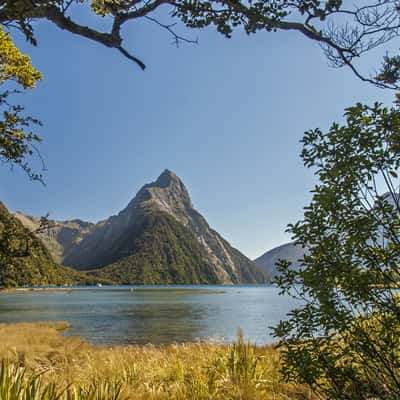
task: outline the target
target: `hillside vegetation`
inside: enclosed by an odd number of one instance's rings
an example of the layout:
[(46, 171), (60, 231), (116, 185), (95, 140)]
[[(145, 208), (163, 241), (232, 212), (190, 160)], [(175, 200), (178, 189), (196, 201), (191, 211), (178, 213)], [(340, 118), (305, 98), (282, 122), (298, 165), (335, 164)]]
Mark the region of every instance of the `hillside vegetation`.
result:
[(171, 216), (165, 213), (153, 210), (142, 215), (135, 225), (134, 229), (126, 239), (127, 243), (119, 242), (118, 246), (130, 248), (132, 254), (113, 263), (103, 268), (89, 272), (92, 276), (113, 280), (123, 284), (210, 284), (219, 282), (218, 278), (208, 260), (203, 256), (198, 242), (188, 230)]
[(96, 282), (94, 278), (68, 268), (60, 266), (54, 262), (49, 252), (40, 240), (21, 224), (7, 209), (0, 201), (0, 287), (34, 286), (39, 285), (53, 285), (92, 284)]

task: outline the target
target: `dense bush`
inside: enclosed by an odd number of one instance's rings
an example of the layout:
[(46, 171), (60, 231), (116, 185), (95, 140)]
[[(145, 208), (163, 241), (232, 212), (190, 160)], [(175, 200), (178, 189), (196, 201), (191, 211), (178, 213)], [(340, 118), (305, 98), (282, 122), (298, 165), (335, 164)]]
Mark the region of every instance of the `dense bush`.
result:
[(298, 271), (292, 270), (288, 262), (280, 262), (282, 276), (277, 280), (283, 292), (288, 293), (301, 300), (302, 305), (290, 313), (287, 320), (280, 323), (275, 332), (285, 350), (283, 372), (286, 380), (309, 385), (324, 398), (358, 400), (394, 400), (400, 398), (400, 305), (398, 298), (400, 267), (400, 198), (398, 173), (400, 165), (400, 108), (387, 109), (378, 104), (369, 107), (359, 104), (346, 111), (345, 125), (333, 124), (327, 134), (318, 129), (307, 132), (303, 140), (302, 157), (306, 166), (315, 169), (320, 182), (314, 189), (312, 202), (305, 210), (303, 220), (288, 228), (296, 241), (307, 249)]

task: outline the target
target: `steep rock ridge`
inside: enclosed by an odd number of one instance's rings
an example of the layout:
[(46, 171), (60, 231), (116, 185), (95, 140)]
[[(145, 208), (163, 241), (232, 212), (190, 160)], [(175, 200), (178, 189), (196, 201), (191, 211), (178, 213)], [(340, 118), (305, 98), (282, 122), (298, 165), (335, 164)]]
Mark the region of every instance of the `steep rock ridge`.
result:
[(147, 204), (151, 204), (160, 210), (168, 213), (184, 225), (196, 238), (199, 242), (206, 256), (214, 267), (216, 274), (222, 283), (230, 283), (255, 282), (262, 281), (262, 278), (252, 262), (235, 249), (232, 248), (216, 231), (212, 230), (203, 216), (194, 209), (188, 192), (185, 186), (177, 175), (171, 171), (165, 170), (155, 182), (144, 186), (137, 196), (143, 195), (146, 200)]
[[(155, 182), (144, 185), (130, 202), (119, 214), (93, 225), (89, 224), (83, 226), (76, 221), (56, 222), (57, 230), (51, 234), (51, 240), (45, 238), (44, 241), (49, 248), (59, 247), (58, 254), (63, 264), (81, 270), (97, 270), (90, 273), (122, 283), (220, 283), (229, 284), (266, 282), (266, 274), (254, 263), (234, 248), (215, 231), (211, 229), (204, 217), (194, 209), (186, 187), (175, 173), (165, 170)], [(68, 236), (68, 240), (64, 240), (64, 236)]]
[(294, 242), (290, 242), (277, 247), (270, 250), (265, 253), (253, 261), (260, 266), (269, 274), (273, 277), (279, 274), (278, 273), (275, 263), (280, 259), (284, 259), (292, 263), (292, 268), (296, 270), (301, 266), (298, 260), (303, 258), (305, 251), (300, 245), (296, 245)]
[[(129, 257), (144, 258), (138, 255), (140, 251), (136, 244), (138, 238), (147, 233), (142, 231), (143, 220), (151, 214), (157, 213), (158, 219), (162, 219), (164, 214), (171, 216), (185, 228), (185, 235), (177, 235), (181, 237), (185, 236), (190, 242), (192, 237), (196, 238), (198, 250), (193, 250), (196, 256), (199, 250), (204, 260), (213, 272), (210, 276), (215, 276), (209, 283), (225, 283), (230, 284), (263, 282), (265, 277), (258, 267), (238, 251), (232, 248), (220, 235), (210, 228), (207, 222), (193, 207), (188, 191), (177, 175), (166, 169), (155, 182), (143, 186), (127, 207), (118, 214), (94, 226), (77, 246), (75, 251), (64, 259), (64, 264), (80, 269), (97, 269), (112, 264), (115, 272), (115, 263), (122, 259), (126, 268)], [(148, 240), (154, 239), (154, 235), (149, 235)], [(157, 238), (162, 244), (164, 237)], [(179, 226), (175, 224), (174, 231)], [(130, 258), (131, 262), (135, 264), (134, 260)], [(151, 259), (151, 254), (146, 255)], [(190, 258), (186, 261), (190, 264)], [(169, 247), (164, 244), (164, 248)]]
[[(49, 228), (38, 233), (39, 237), (51, 253), (55, 262), (62, 263), (65, 258), (69, 257), (71, 251), (73, 252), (76, 246), (91, 229), (94, 225), (94, 224), (77, 219), (73, 220), (67, 221), (60, 221), (48, 220)], [(40, 226), (40, 218), (30, 216), (18, 211), (13, 214), (21, 223), (31, 231), (36, 231)]]

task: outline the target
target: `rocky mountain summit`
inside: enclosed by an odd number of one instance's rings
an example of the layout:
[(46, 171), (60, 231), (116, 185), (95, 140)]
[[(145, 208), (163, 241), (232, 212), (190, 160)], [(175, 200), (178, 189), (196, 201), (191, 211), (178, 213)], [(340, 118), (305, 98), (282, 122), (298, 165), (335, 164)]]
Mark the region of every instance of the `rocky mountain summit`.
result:
[[(202, 215), (195, 210), (186, 187), (177, 175), (166, 169), (155, 182), (144, 185), (130, 203), (119, 214), (94, 224), (78, 220), (68, 221), (50, 221), (55, 226), (47, 232), (41, 233), (40, 237), (54, 257), (62, 264), (80, 270), (84, 270), (97, 277), (113, 280), (118, 283), (220, 283), (227, 284), (250, 283), (259, 283), (267, 281), (267, 274), (253, 262), (238, 251), (210, 227)], [(37, 219), (17, 212), (16, 217), (26, 225), (39, 223)]]

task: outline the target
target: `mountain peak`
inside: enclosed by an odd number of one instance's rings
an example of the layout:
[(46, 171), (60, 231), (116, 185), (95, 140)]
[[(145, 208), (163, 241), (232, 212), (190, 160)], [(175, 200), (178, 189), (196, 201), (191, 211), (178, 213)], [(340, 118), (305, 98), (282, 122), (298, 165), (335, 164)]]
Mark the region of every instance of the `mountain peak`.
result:
[(177, 182), (182, 183), (179, 177), (172, 171), (168, 169), (165, 169), (160, 175), (154, 183), (154, 187), (155, 186), (163, 188), (170, 186), (173, 182)]
[(114, 282), (127, 284), (148, 283), (222, 283), (227, 284), (264, 282), (266, 277), (262, 270), (233, 247), (208, 225), (204, 217), (193, 208), (188, 191), (183, 183), (175, 173), (167, 169), (161, 173), (157, 180), (142, 187), (132, 201), (118, 214), (96, 224), (84, 228), (79, 221), (71, 222), (57, 223), (56, 231), (52, 231), (51, 239), (46, 242), (62, 264), (82, 270), (96, 269), (90, 273), (99, 278), (107, 278)]
[(123, 214), (137, 208), (146, 207), (149, 205), (155, 205), (159, 210), (164, 211), (172, 215), (176, 214), (177, 210), (190, 209), (193, 207), (189, 194), (185, 186), (179, 177), (175, 173), (168, 169), (165, 169), (155, 181), (144, 185), (139, 191), (135, 197), (121, 213)]
[(157, 179), (156, 181), (144, 186), (144, 190), (148, 193), (150, 198), (161, 210), (166, 211), (171, 214), (175, 214), (173, 210), (189, 208), (192, 208), (191, 200), (188, 192), (185, 186), (179, 177), (175, 173), (168, 169), (165, 169)]

